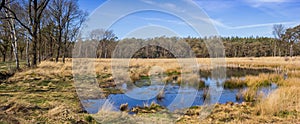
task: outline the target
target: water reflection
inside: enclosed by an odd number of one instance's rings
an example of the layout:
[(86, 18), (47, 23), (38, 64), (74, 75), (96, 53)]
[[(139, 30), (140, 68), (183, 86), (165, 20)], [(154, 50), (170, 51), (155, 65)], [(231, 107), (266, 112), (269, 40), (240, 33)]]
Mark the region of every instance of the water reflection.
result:
[[(99, 108), (105, 102), (103, 101), (109, 100), (113, 105), (113, 110), (117, 110), (121, 104), (128, 103), (128, 108), (131, 109), (132, 107), (139, 106), (149, 105), (154, 102), (162, 106), (167, 107), (171, 111), (188, 107), (191, 105), (194, 106), (203, 105), (205, 100), (203, 95), (205, 94), (205, 90), (192, 87), (183, 87), (180, 90), (180, 85), (170, 83), (164, 86), (162, 85), (154, 85), (142, 87), (130, 90), (130, 93), (135, 94), (139, 94), (144, 93), (143, 88), (154, 89), (152, 90), (147, 90), (148, 92), (144, 95), (151, 94), (157, 94), (157, 89), (163, 88), (164, 92), (164, 99), (158, 99), (155, 97), (147, 99), (136, 99), (129, 97), (125, 94), (110, 94), (106, 99), (84, 100), (84, 102), (87, 102), (91, 105), (85, 108), (90, 113), (97, 113)], [(210, 86), (216, 88), (210, 88), (209, 92), (210, 96), (208, 102), (213, 103), (217, 102), (222, 104), (228, 102), (234, 102), (241, 103), (244, 99), (236, 99), (236, 94), (240, 91), (247, 88), (239, 89), (226, 89), (220, 90), (221, 87), (217, 85), (216, 81), (206, 77), (205, 83)], [(268, 87), (259, 88), (258, 92), (262, 92), (265, 94), (269, 94), (273, 90), (277, 88), (277, 84), (273, 84)], [(217, 93), (221, 93), (221, 98), (213, 97), (214, 96), (218, 96)], [(193, 95), (196, 95), (195, 99), (193, 99)], [(192, 94), (196, 92), (198, 94)]]
[[(126, 91), (126, 94), (112, 94), (108, 95), (106, 99), (96, 99), (82, 100), (86, 110), (90, 113), (97, 113), (100, 107), (108, 101), (112, 104), (112, 110), (119, 111), (119, 106), (122, 104), (128, 103), (128, 108), (130, 109), (137, 106), (142, 106), (149, 105), (153, 102), (165, 107), (172, 111), (179, 109), (186, 108), (192, 106), (197, 106), (206, 104), (217, 103), (235, 102), (239, 103), (243, 102), (243, 99), (237, 99), (236, 94), (242, 90), (246, 90), (246, 87), (239, 89), (229, 89), (223, 88), (223, 84), (226, 80), (213, 79), (210, 71), (205, 71), (201, 70), (200, 72), (201, 78), (199, 79), (205, 82), (205, 86), (210, 88), (200, 88), (200, 90), (198, 86), (193, 86), (193, 84), (185, 83), (181, 83), (181, 87), (178, 83), (171, 83), (173, 82), (177, 82), (177, 78), (167, 84), (163, 83), (161, 78), (153, 78), (150, 84), (148, 80), (140, 80), (135, 82), (135, 86), (129, 85), (125, 83), (120, 86), (121, 90)], [(238, 77), (242, 79), (247, 75), (258, 75), (261, 73), (272, 73), (272, 70), (262, 69), (254, 69), (232, 68), (227, 68), (227, 73), (226, 78), (229, 79), (232, 77)], [(267, 95), (278, 87), (275, 83), (271, 85), (272, 86), (259, 88), (258, 92), (261, 92)], [(163, 98), (156, 98), (161, 91), (163, 94)]]

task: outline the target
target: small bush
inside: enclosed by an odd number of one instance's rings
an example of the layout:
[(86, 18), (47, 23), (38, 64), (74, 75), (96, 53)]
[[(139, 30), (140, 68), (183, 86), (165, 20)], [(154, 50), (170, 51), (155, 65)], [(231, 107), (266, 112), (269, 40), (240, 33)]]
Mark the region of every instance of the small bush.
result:
[(257, 88), (256, 88), (250, 87), (252, 88), (249, 88), (244, 91), (243, 92), (242, 94), (244, 95), (242, 95), (244, 100), (247, 102), (252, 102), (256, 101), (257, 93)]
[(248, 85), (246, 83), (245, 81), (238, 78), (231, 78), (230, 80), (226, 80), (224, 84), (224, 88), (232, 89), (237, 88), (242, 88)]
[(87, 117), (86, 115), (84, 119), (86, 120), (84, 121), (91, 122), (93, 121), (93, 117), (89, 115)]
[(199, 87), (198, 85), (199, 89), (204, 88), (206, 87), (205, 82), (201, 80), (199, 82)]

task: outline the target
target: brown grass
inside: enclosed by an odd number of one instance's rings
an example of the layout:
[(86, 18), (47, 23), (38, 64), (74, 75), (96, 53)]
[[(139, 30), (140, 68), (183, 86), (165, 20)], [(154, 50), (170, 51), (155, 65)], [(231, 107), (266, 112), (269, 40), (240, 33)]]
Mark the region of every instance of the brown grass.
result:
[(278, 83), (278, 82), (283, 80), (283, 76), (281, 76), (278, 74), (269, 74), (262, 73), (262, 74), (257, 75), (259, 76), (247, 76), (245, 77), (245, 81), (247, 84), (247, 86), (251, 87), (255, 87), (268, 86), (272, 84), (270, 83)]
[[(71, 60), (66, 63), (57, 63), (49, 61), (44, 61), (36, 68), (18, 72), (12, 77), (8, 79), (9, 84), (0, 84), (0, 107), (9, 108), (0, 112), (1, 121), (15, 123), (15, 122), (28, 123), (72, 123), (82, 120), (88, 114), (82, 113), (78, 113), (81, 109), (74, 86)], [(257, 102), (254, 106), (242, 105), (235, 105), (239, 107), (225, 107), (222, 105), (215, 109), (211, 116), (202, 122), (213, 123), (270, 123), (275, 122), (279, 123), (299, 122), (294, 120), (299, 120), (300, 76), (300, 58), (296, 57), (287, 61), (282, 57), (265, 57), (257, 58), (253, 57), (251, 58), (226, 58), (227, 66), (232, 67), (257, 68), (266, 68), (276, 70), (277, 74), (261, 74), (257, 76), (246, 76), (245, 82), (237, 79), (232, 79), (233, 82), (237, 81), (237, 84), (245, 83), (254, 89), (242, 92), (244, 96), (249, 96), (249, 102), (252, 98), (256, 98)], [(131, 59), (129, 65), (130, 69), (120, 72), (123, 74), (129, 73), (133, 80), (137, 80), (143, 76), (149, 76), (149, 70), (154, 66), (161, 66), (166, 74), (175, 75), (185, 73), (189, 73), (192, 71), (187, 69), (183, 70), (187, 65), (180, 66), (177, 60), (173, 59)], [(95, 74), (99, 83), (104, 85), (110, 82), (114, 82), (114, 78), (112, 74), (111, 63), (112, 59), (94, 59), (95, 63)], [(271, 82), (278, 83), (279, 88), (266, 97), (262, 98), (258, 97), (255, 88)], [(207, 58), (198, 58), (197, 62), (202, 65), (198, 69), (211, 69), (211, 59)], [(153, 120), (158, 119), (164, 115), (152, 114), (147, 114), (137, 115), (141, 119)], [(190, 123), (188, 122), (198, 123), (198, 120), (186, 116), (187, 119), (177, 123)], [(127, 114), (121, 113), (117, 113), (115, 117), (121, 119), (131, 118)], [(198, 79), (196, 75), (190, 75), (186, 80), (193, 82)], [(106, 107), (108, 110), (103, 112), (102, 117), (112, 116), (114, 114), (106, 114), (109, 112), (109, 107)], [(284, 72), (288, 74), (288, 78), (284, 81), (283, 77)], [(178, 76), (177, 81), (182, 81), (181, 76)]]
[(230, 79), (225, 81), (224, 86), (224, 88), (230, 88), (228, 89), (237, 88), (243, 88), (244, 86), (248, 86), (247, 85), (246, 81), (240, 78), (235, 77), (231, 77)]
[(291, 87), (282, 87), (278, 89), (271, 94), (266, 97), (266, 98), (261, 100), (256, 106), (256, 111), (260, 114), (269, 116), (276, 115), (280, 116), (280, 114), (285, 114), (287, 115), (292, 114), (296, 114), (300, 112), (300, 88), (298, 87), (293, 86)]

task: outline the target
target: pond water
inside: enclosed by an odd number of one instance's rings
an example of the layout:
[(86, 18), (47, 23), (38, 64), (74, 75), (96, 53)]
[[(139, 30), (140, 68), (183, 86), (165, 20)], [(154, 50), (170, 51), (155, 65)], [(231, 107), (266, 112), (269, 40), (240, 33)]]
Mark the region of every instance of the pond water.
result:
[[(236, 99), (236, 95), (240, 90), (244, 90), (248, 87), (246, 87), (239, 89), (225, 89), (215, 84), (218, 82), (210, 77), (210, 71), (200, 71), (201, 80), (204, 81), (206, 86), (210, 85), (209, 90), (206, 88), (196, 88), (192, 86), (180, 86), (176, 83), (169, 83), (165, 84), (160, 82), (154, 82), (154, 84), (137, 87), (133, 88), (129, 90), (124, 94), (110, 94), (104, 99), (92, 99), (82, 100), (83, 105), (84, 105), (87, 112), (92, 113), (97, 113), (99, 109), (107, 103), (110, 103), (115, 111), (119, 111), (120, 105), (128, 103), (128, 109), (138, 106), (142, 107), (146, 105), (149, 105), (153, 102), (165, 107), (169, 110), (172, 111), (185, 108), (192, 106), (196, 106), (203, 105), (205, 101), (205, 103), (218, 103), (235, 102), (239, 103), (243, 102), (243, 99)], [(232, 77), (238, 77), (243, 79), (243, 76), (250, 75), (257, 75), (261, 73), (272, 73), (272, 71), (264, 69), (258, 70), (251, 69), (231, 68), (227, 68), (227, 79), (230, 79)], [(259, 88), (258, 92), (262, 92), (266, 95), (273, 91), (273, 90), (277, 88), (277, 85), (273, 84), (271, 86)], [(163, 89), (163, 98), (157, 98), (157, 96)], [(135, 83), (142, 83), (149, 84), (146, 80), (141, 80)], [(206, 94), (210, 94), (210, 96), (205, 99)], [(121, 87), (126, 89), (126, 84)], [(221, 97), (215, 97), (219, 95)]]
[[(130, 109), (137, 106), (143, 107), (145, 105), (149, 105), (153, 102), (158, 104), (167, 108), (171, 111), (179, 109), (186, 108), (192, 106), (198, 106), (204, 104), (204, 95), (205, 90), (201, 89), (197, 90), (196, 88), (190, 87), (185, 87), (181, 89), (179, 85), (175, 84), (168, 84), (164, 86), (162, 85), (156, 85), (146, 86), (135, 89), (130, 90), (130, 94), (137, 94), (141, 95), (146, 91), (148, 92), (144, 95), (151, 94), (157, 94), (157, 89), (164, 89), (164, 97), (161, 99), (157, 99), (157, 97), (150, 98), (146, 100), (142, 99), (136, 99), (136, 96), (128, 96), (128, 94), (111, 94), (105, 99), (94, 99), (84, 100), (85, 104), (89, 103), (89, 106), (84, 108), (90, 113), (97, 113), (99, 109), (104, 103), (105, 101), (109, 101), (113, 106), (113, 110), (119, 111), (118, 109), (122, 103), (123, 104), (128, 103), (128, 108)], [(239, 103), (243, 102), (243, 99), (236, 100), (236, 94), (241, 90), (247, 89), (243, 88), (241, 89), (224, 89), (222, 90), (220, 98), (215, 98), (216, 102), (212, 97), (210, 102), (215, 103), (217, 102), (222, 104), (228, 102), (235, 102)], [(263, 87), (258, 90), (258, 92), (262, 92), (266, 95), (278, 87), (274, 84), (270, 85), (272, 86), (267, 87)], [(205, 83), (214, 81), (209, 78), (206, 78)], [(180, 100), (184, 100), (181, 104)], [(212, 91), (211, 94), (216, 91)]]

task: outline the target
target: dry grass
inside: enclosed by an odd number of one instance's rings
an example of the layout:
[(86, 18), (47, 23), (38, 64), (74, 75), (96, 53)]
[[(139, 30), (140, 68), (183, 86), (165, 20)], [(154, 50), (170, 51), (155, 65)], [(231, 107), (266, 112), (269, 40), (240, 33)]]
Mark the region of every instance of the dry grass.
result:
[(300, 87), (300, 78), (295, 77), (291, 77), (285, 80), (278, 81), (278, 85), (281, 86), (293, 87), (292, 86)]
[[(9, 108), (0, 112), (0, 121), (6, 119), (11, 123), (21, 122), (22, 123), (73, 123), (84, 119), (87, 114), (78, 112), (81, 110), (75, 90), (72, 69), (72, 62), (68, 61), (65, 63), (58, 63), (46, 61), (39, 64), (37, 68), (31, 69), (16, 73), (14, 76), (8, 79), (11, 84), (0, 84), (0, 108), (5, 107)], [(245, 80), (235, 79), (230, 79), (238, 85), (245, 83), (254, 89), (242, 92), (244, 96), (249, 96), (249, 102), (253, 98), (259, 99), (255, 106), (243, 105), (235, 105), (236, 107), (223, 107), (227, 105), (221, 105), (215, 109), (211, 116), (202, 122), (213, 123), (269, 123), (276, 122), (278, 123), (300, 122), (295, 120), (299, 119), (300, 77), (300, 58), (296, 57), (287, 61), (282, 57), (264, 57), (260, 58), (226, 58), (227, 66), (232, 67), (259, 68), (266, 68), (275, 70), (278, 74), (261, 74), (257, 76), (246, 76)], [(144, 76), (150, 76), (149, 71), (151, 67), (158, 66), (162, 68), (167, 76), (177, 76), (178, 74), (191, 73), (187, 65), (180, 65), (176, 59), (133, 59), (129, 61), (129, 69), (119, 72), (126, 77), (127, 72), (133, 81), (139, 79)], [(89, 67), (95, 69), (95, 74), (99, 83), (104, 86), (111, 82), (115, 82), (112, 73), (111, 65), (112, 59), (94, 59), (95, 63), (95, 67)], [(266, 97), (261, 99), (256, 96), (255, 87), (263, 86), (271, 82), (277, 83), (279, 88)], [(133, 119), (125, 113), (119, 113), (110, 114), (109, 107), (105, 107), (107, 111), (98, 114), (103, 118), (107, 117), (111, 121), (114, 119)], [(207, 70), (212, 68), (210, 67), (212, 60), (208, 58), (198, 58), (197, 61), (200, 65), (198, 69), (202, 69)], [(138, 120), (146, 119), (151, 121), (158, 120), (164, 115), (153, 114), (148, 114), (137, 115)], [(197, 76), (191, 75), (184, 79), (179, 75), (177, 81), (181, 81), (185, 80), (197, 83)], [(188, 122), (198, 123), (197, 119), (186, 117), (186, 121), (180, 121), (177, 123), (190, 123)], [(287, 73), (289, 77), (285, 80), (283, 77), (283, 73)], [(115, 114), (115, 118), (107, 116), (112, 116)], [(291, 116), (295, 118), (287, 118), (285, 118)], [(29, 111), (23, 111), (24, 109)]]
[(283, 80), (283, 76), (282, 76), (278, 74), (267, 74), (261, 73), (263, 74), (259, 74), (258, 76), (247, 76), (245, 77), (245, 81), (247, 84), (247, 86), (251, 87), (255, 87), (268, 86), (272, 84), (270, 83), (277, 83)]
[(228, 80), (226, 80), (224, 84), (224, 88), (230, 88), (228, 89), (238, 88), (242, 88), (246, 86), (247, 86), (247, 85), (246, 81), (240, 78), (236, 77), (232, 77)]
[(300, 109), (300, 88), (298, 87), (293, 86), (291, 87), (282, 87), (278, 89), (271, 94), (267, 96), (267, 97), (263, 99), (256, 105), (256, 109), (257, 113), (262, 114), (260, 115), (274, 116), (272, 115), (279, 116), (295, 115), (298, 113), (299, 115)]
[(227, 65), (230, 66), (237, 66), (251, 68), (267, 68), (276, 69), (280, 71), (295, 70), (300, 70), (300, 58), (298, 57), (294, 57), (294, 59), (291, 59), (287, 61), (286, 62), (284, 57), (264, 57), (250, 58), (246, 57), (244, 58), (226, 58)]

